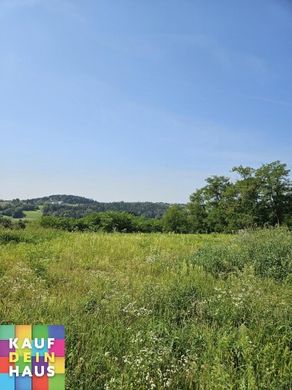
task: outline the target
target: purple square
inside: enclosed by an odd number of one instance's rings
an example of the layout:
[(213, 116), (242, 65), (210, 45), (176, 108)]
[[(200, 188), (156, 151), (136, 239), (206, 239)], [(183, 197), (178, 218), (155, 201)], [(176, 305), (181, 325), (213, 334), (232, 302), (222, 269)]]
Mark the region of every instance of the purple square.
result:
[(45, 373), (47, 372), (48, 364), (49, 363), (44, 361), (44, 357), (40, 356), (39, 358), (39, 362), (36, 362), (36, 357), (32, 357), (32, 367), (33, 373), (36, 366), (37, 368), (38, 366), (38, 372), (40, 372), (42, 366), (43, 368), (44, 366)]
[(49, 338), (64, 339), (65, 337), (65, 330), (63, 325), (49, 325), (48, 329), (49, 337)]
[(0, 357), (7, 357), (9, 356), (9, 352), (15, 352), (15, 348), (10, 349), (9, 346), (9, 340), (0, 340)]

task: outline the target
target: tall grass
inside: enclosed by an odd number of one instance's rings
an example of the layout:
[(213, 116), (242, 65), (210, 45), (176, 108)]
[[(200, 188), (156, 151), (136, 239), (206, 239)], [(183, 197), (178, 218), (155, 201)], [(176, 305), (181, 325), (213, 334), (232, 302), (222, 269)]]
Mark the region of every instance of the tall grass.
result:
[(0, 231), (0, 317), (2, 323), (60, 323), (65, 325), (67, 333), (66, 386), (69, 390), (126, 389), (290, 389), (292, 368), (291, 355), (291, 266), (292, 234), (281, 229), (259, 231), (238, 236), (219, 235), (107, 234), (63, 232), (40, 228), (32, 224), (26, 231)]

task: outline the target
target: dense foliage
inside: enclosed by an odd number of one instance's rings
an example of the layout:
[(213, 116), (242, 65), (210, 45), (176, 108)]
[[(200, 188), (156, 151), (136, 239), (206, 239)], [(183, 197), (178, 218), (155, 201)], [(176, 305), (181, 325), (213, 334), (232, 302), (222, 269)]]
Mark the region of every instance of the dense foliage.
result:
[(0, 201), (0, 214), (17, 218), (25, 217), (25, 212), (41, 208), (43, 216), (42, 222), (43, 226), (50, 226), (72, 231), (95, 230), (110, 232), (114, 231), (125, 232), (159, 232), (189, 233), (236, 232), (242, 229), (281, 225), (292, 227), (292, 189), (286, 164), (276, 161), (263, 165), (257, 169), (241, 166), (232, 168), (232, 172), (238, 176), (235, 180), (224, 176), (212, 176), (206, 179), (206, 185), (198, 189), (190, 196), (190, 202), (186, 205), (145, 202), (120, 202), (104, 203), (81, 197), (70, 195), (58, 195), (21, 201), (17, 199), (10, 202)]
[(168, 204), (164, 203), (140, 202), (110, 202), (108, 203), (96, 202), (85, 204), (75, 204), (53, 203), (45, 203), (43, 210), (43, 215), (49, 215), (65, 217), (69, 217), (78, 218), (97, 212), (104, 212), (108, 211), (125, 212), (130, 213), (137, 216), (142, 216), (150, 218), (161, 218), (169, 206)]
[(162, 232), (162, 225), (161, 220), (153, 218), (138, 217), (124, 212), (119, 212), (109, 211), (107, 212), (102, 212), (91, 214), (85, 217), (79, 218), (71, 218), (51, 216), (43, 216), (41, 219), (41, 225), (44, 227), (51, 227), (71, 231), (92, 231), (115, 232), (122, 232), (126, 233), (139, 232)]
[(73, 233), (52, 229), (45, 229), (31, 223), (25, 230), (0, 230), (0, 293), (1, 297), (0, 318), (10, 323), (63, 323), (66, 328), (66, 387), (73, 390), (200, 389), (291, 390), (292, 357), (291, 352), (291, 267), (292, 233), (283, 229), (267, 229), (235, 235), (118, 234)]
[(23, 200), (15, 199), (11, 201), (0, 201), (0, 215), (10, 216), (14, 218), (23, 218), (25, 215), (24, 211), (30, 211), (35, 210), (41, 207), (43, 215), (49, 216), (54, 216), (74, 218), (80, 218), (93, 213), (111, 211), (126, 212), (137, 216), (141, 216), (149, 218), (161, 218), (170, 205), (162, 202), (107, 202), (99, 202), (83, 197), (71, 195), (53, 195), (45, 197)]
[(179, 233), (235, 232), (242, 229), (269, 226), (283, 225), (292, 226), (292, 188), (289, 179), (289, 171), (285, 165), (277, 161), (263, 165), (258, 169), (247, 167), (236, 167), (231, 170), (238, 174), (239, 178), (234, 181), (224, 176), (213, 176), (206, 179), (206, 185), (192, 193), (190, 201), (186, 207), (176, 205), (169, 207), (163, 218), (164, 230)]
[(17, 229), (24, 229), (26, 226), (26, 224), (24, 220), (20, 219), (16, 221), (16, 222), (11, 219), (4, 217), (0, 216), (0, 228)]
[(56, 204), (82, 205), (91, 204), (95, 202), (94, 200), (89, 198), (73, 195), (59, 194), (37, 198), (29, 199), (26, 201), (28, 202), (35, 205), (42, 205), (47, 203)]
[(207, 184), (192, 194), (188, 205), (193, 232), (212, 232), (235, 231), (246, 228), (253, 227), (273, 226), (283, 224), (292, 225), (292, 188), (289, 179), (289, 171), (286, 164), (281, 164), (278, 160), (269, 164), (264, 164), (260, 168), (256, 169), (241, 166), (233, 168), (233, 172), (237, 173), (239, 177), (236, 181), (232, 182), (230, 178), (223, 176), (213, 176), (206, 179)]
[(22, 201), (18, 199), (15, 199), (11, 201), (0, 201), (0, 217), (3, 216), (8, 216), (14, 218), (24, 218), (25, 216), (24, 212), (27, 211), (31, 211), (36, 209), (37, 207), (32, 203), (28, 201)]

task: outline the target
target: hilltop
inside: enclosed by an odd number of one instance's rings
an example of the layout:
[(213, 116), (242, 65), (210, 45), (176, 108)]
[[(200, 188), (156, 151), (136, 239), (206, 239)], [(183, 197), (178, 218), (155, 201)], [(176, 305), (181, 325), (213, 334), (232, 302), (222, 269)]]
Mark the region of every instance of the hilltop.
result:
[(162, 202), (126, 202), (122, 201), (114, 202), (99, 202), (93, 199), (74, 195), (56, 194), (47, 196), (36, 198), (22, 200), (18, 199), (0, 201), (0, 216), (9, 216), (15, 218), (23, 218), (26, 211), (34, 211), (40, 209), (42, 210), (43, 215), (49, 215), (79, 218), (95, 212), (114, 211), (122, 211), (130, 213), (137, 216), (143, 216), (149, 218), (161, 218), (170, 205), (170, 204)]

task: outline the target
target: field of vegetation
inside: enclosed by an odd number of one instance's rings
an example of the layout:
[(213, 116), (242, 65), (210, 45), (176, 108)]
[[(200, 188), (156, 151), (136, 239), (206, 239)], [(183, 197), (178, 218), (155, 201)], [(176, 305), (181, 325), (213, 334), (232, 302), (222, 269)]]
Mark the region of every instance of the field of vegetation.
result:
[(292, 389), (291, 328), (291, 306), (292, 292), (291, 283), (292, 233), (283, 228), (258, 230), (235, 235), (213, 234), (133, 234), (90, 232), (70, 232), (44, 228), (32, 220), (25, 229), (0, 229), (0, 313), (1, 323), (25, 323), (64, 324), (66, 328), (66, 388), (72, 390), (123, 389), (273, 389)]

